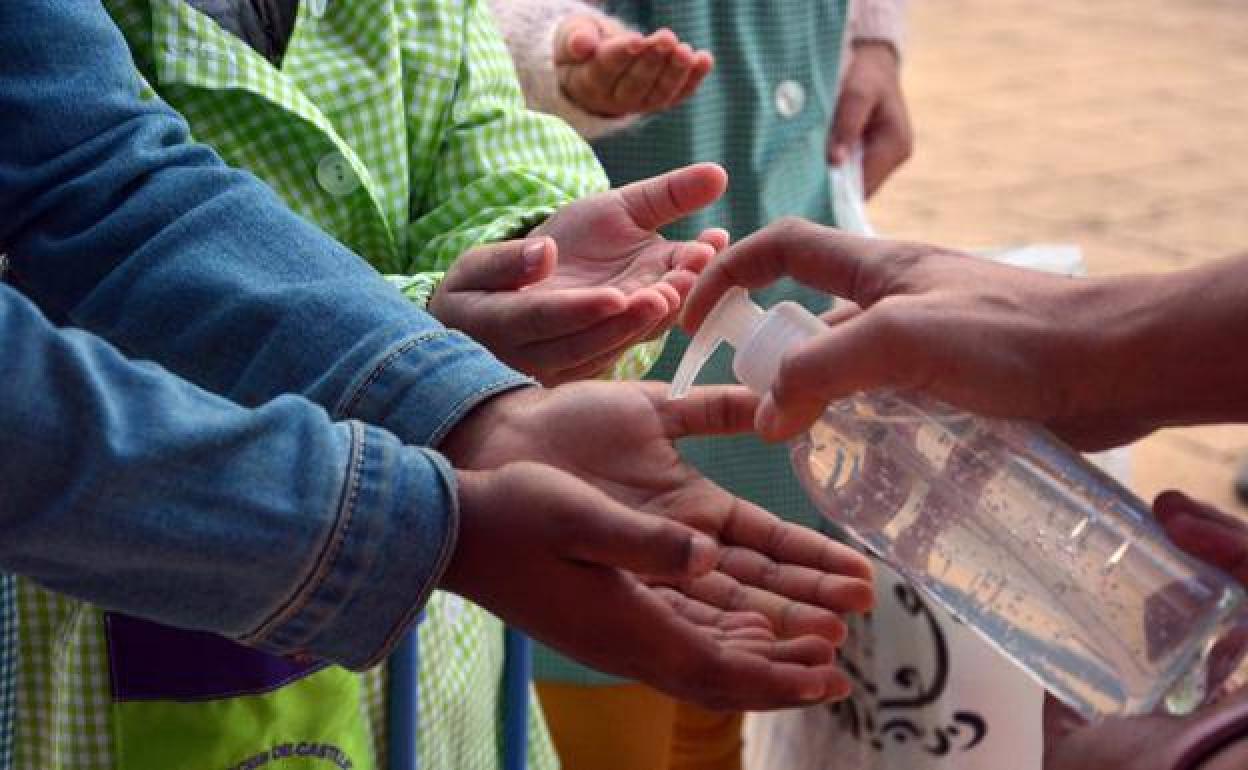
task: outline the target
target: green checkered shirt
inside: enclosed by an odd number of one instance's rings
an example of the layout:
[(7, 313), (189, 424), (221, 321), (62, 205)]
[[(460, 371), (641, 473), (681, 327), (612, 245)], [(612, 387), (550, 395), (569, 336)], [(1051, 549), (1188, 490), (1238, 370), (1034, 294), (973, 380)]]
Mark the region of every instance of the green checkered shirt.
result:
[[(328, 0), (321, 15), (303, 2), (280, 69), (181, 0), (106, 0), (128, 40), (145, 83), (187, 118), (197, 139), (213, 145), (228, 163), (250, 170), (275, 189), (292, 208), (341, 240), (419, 301), (432, 290), (439, 272), (471, 246), (520, 235), (569, 201), (606, 188), (607, 182), (589, 149), (559, 120), (525, 110), (511, 63), (486, 10), (473, 0)], [(106, 649), (100, 611), (20, 581), (17, 600), (21, 617), (16, 764), (20, 770), (115, 770)], [(452, 595), (436, 593), (420, 630), (420, 766), (429, 770), (493, 770), (500, 766), (500, 688), (503, 660), (502, 626), (490, 614)], [(369, 715), (380, 766), (385, 765), (385, 670), (380, 668), (362, 675), (366, 697), (355, 706)], [(558, 765), (534, 700), (530, 730), (530, 768)], [(657, 353), (653, 346), (637, 350), (618, 370), (640, 377)]]

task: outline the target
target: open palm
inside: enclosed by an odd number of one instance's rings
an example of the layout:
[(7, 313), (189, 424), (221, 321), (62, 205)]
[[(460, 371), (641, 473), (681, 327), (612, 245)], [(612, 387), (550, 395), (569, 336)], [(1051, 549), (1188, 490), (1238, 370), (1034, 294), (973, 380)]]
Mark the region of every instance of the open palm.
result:
[(724, 610), (748, 610), (763, 613), (780, 636), (815, 634), (839, 641), (845, 629), (837, 613), (868, 610), (871, 602), (870, 569), (866, 559), (851, 549), (803, 527), (788, 523), (724, 491), (683, 462), (672, 442), (688, 435), (737, 433), (751, 428), (756, 398), (741, 388), (700, 388), (685, 400), (669, 401), (659, 383), (610, 383), (582, 382), (544, 391), (533, 389), (525, 395), (529, 403), (488, 418), (489, 430), (479, 435), (474, 445), (453, 447), (457, 458), (470, 458), (473, 468), (497, 468), (519, 457), (555, 466), (584, 480), (629, 508), (678, 521), (714, 537), (723, 549), (716, 570), (675, 587), (689, 597)]
[(612, 287), (631, 297), (641, 293), (645, 301), (664, 301), (671, 320), (697, 275), (720, 248), (726, 245), (727, 235), (719, 230), (707, 230), (697, 242), (670, 241), (658, 234), (657, 229), (703, 209), (720, 198), (726, 187), (726, 176), (720, 167), (709, 163), (690, 166), (577, 201), (558, 211), (532, 233), (553, 237), (558, 249), (558, 261), (553, 274), (531, 288), (549, 290)]

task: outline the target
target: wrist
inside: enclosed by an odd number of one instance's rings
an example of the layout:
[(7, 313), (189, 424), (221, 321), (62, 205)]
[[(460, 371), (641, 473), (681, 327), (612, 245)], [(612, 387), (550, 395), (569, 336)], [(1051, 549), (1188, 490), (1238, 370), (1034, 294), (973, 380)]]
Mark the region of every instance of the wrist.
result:
[(853, 40), (851, 47), (853, 56), (857, 57), (861, 56), (878, 57), (881, 61), (889, 61), (893, 69), (899, 72), (901, 61), (900, 48), (892, 41), (887, 39), (871, 37), (858, 37)]
[(463, 417), (447, 435), (439, 449), (459, 472), (496, 468), (509, 462), (525, 459), (517, 456), (516, 443), (507, 437), (523, 432), (520, 426), (526, 413), (542, 398), (543, 390), (540, 386), (532, 385), (500, 393), (482, 401)]

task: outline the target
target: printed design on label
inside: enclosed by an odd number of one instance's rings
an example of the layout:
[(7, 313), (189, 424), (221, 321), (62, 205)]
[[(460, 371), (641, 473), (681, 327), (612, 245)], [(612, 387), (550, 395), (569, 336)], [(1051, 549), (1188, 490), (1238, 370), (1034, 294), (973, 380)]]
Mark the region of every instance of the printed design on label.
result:
[[(869, 673), (870, 666), (857, 663), (838, 651), (839, 662), (856, 685), (850, 698), (827, 706), (843, 729), (856, 740), (866, 742), (878, 753), (889, 744), (913, 744), (932, 756), (944, 756), (954, 752), (971, 751), (983, 741), (988, 732), (987, 722), (981, 714), (970, 710), (954, 710), (948, 723), (935, 726), (925, 725), (920, 710), (938, 701), (945, 693), (949, 677), (949, 651), (948, 644), (936, 618), (915, 590), (903, 583), (896, 583), (892, 594), (899, 606), (930, 632), (932, 670), (927, 677), (915, 664), (902, 665), (893, 672), (892, 682), (883, 686), (873, 680)], [(870, 618), (863, 618), (863, 637), (857, 645), (868, 663), (874, 643), (869, 630)]]
[(236, 764), (231, 765), (223, 770), (252, 770), (285, 760), (315, 758), (323, 759), (328, 767), (335, 767), (339, 770), (352, 770), (354, 763), (344, 750), (331, 744), (314, 742), (286, 742), (272, 747), (249, 757)]

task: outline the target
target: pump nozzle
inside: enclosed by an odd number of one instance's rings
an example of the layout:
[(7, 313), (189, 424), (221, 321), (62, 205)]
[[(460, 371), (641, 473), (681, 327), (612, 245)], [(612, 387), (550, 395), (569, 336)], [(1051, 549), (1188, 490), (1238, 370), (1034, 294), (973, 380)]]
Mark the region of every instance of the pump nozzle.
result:
[(739, 350), (750, 337), (754, 328), (762, 318), (764, 312), (750, 298), (746, 290), (735, 287), (726, 292), (707, 317), (691, 341), (673, 378), (669, 393), (669, 398), (678, 399), (686, 395), (700, 371), (721, 343), (727, 342)]

